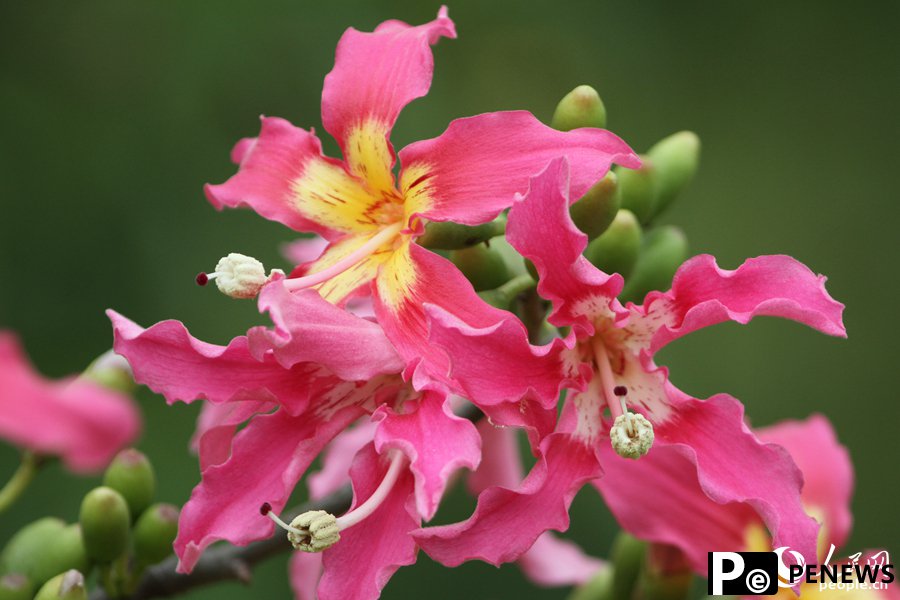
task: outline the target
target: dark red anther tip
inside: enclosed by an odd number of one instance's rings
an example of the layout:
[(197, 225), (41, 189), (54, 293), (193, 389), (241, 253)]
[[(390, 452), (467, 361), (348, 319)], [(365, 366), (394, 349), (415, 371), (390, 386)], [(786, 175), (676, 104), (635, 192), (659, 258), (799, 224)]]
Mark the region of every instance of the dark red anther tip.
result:
[(620, 386), (615, 386), (613, 391), (616, 396), (623, 396), (627, 395), (627, 388), (626, 386), (618, 385)]
[(266, 516), (271, 512), (272, 508), (270, 504), (271, 503), (266, 502), (261, 505), (260, 509), (260, 513), (264, 516)]
[(200, 286), (204, 286), (208, 284), (209, 278), (205, 272), (201, 272), (197, 274), (195, 279), (196, 283)]

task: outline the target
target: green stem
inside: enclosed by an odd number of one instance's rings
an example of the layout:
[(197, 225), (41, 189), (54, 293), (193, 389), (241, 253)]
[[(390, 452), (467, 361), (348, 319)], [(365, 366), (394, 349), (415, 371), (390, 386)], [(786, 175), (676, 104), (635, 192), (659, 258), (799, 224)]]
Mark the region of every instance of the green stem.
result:
[(41, 462), (39, 458), (33, 453), (29, 452), (23, 453), (20, 465), (16, 471), (0, 491), (0, 514), (8, 509), (24, 492), (33, 479), (37, 472)]

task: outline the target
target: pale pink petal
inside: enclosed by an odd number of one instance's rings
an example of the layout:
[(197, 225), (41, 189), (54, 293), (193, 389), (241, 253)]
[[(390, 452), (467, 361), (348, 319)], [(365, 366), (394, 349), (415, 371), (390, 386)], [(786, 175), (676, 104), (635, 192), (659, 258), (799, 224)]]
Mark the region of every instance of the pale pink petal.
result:
[[(726, 395), (716, 395), (705, 401), (690, 399), (681, 401), (673, 417), (656, 427), (656, 445), (674, 447), (696, 465), (698, 482), (706, 495), (719, 504), (738, 502), (746, 503), (756, 511), (772, 535), (775, 547), (787, 546), (801, 553), (811, 565), (815, 562), (818, 524), (806, 514), (800, 495), (803, 477), (788, 452), (779, 445), (762, 443), (744, 422), (743, 406), (737, 400)], [(706, 569), (706, 552), (712, 549), (683, 549), (696, 569)]]
[(839, 443), (833, 428), (824, 415), (814, 415), (803, 421), (788, 421), (755, 430), (761, 441), (780, 445), (788, 451), (803, 474), (804, 482), (801, 497), (805, 506), (822, 511), (824, 518), (823, 525), (828, 537), (827, 543), (842, 547), (847, 540), (852, 526), (852, 515), (850, 507), (854, 481), (853, 467), (847, 449)]
[(537, 585), (548, 587), (581, 585), (593, 578), (605, 564), (602, 560), (586, 555), (578, 545), (568, 540), (560, 539), (550, 532), (545, 532), (535, 542), (518, 560), (518, 564), (528, 578)]
[[(325, 551), (323, 557), (324, 572), (318, 587), (318, 600), (373, 600), (379, 597), (381, 591), (399, 567), (413, 564), (416, 559), (417, 547), (409, 532), (419, 526), (412, 500), (414, 482), (410, 472), (404, 468), (389, 494), (372, 515), (353, 527), (341, 531), (341, 540), (334, 546)], [(369, 445), (359, 452), (351, 470), (354, 492), (354, 507), (366, 500), (380, 484), (386, 473), (388, 461)]]
[(303, 265), (306, 263), (314, 261), (320, 257), (328, 245), (328, 240), (318, 236), (304, 238), (300, 238), (291, 242), (286, 243), (281, 246), (281, 255), (294, 265)]
[(320, 388), (340, 381), (316, 366), (298, 365), (288, 369), (283, 367), (269, 354), (259, 361), (251, 355), (246, 337), (235, 337), (227, 347), (206, 343), (192, 337), (181, 323), (176, 321), (164, 321), (145, 329), (110, 309), (107, 313), (114, 325), (114, 350), (126, 358), (133, 369), (135, 380), (164, 396), (169, 403), (180, 401), (189, 403), (201, 398), (214, 403), (241, 401), (277, 402), (296, 414), (303, 411), (308, 405), (312, 390), (311, 383), (316, 379)]
[(482, 440), (482, 459), (477, 469), (467, 478), (467, 486), (470, 492), (475, 495), (492, 486), (500, 486), (512, 489), (519, 485), (524, 475), (519, 449), (516, 437), (516, 429), (507, 427), (497, 426), (490, 422), (483, 420), (478, 423), (477, 428)]
[(825, 290), (825, 277), (814, 273), (801, 263), (790, 257), (782, 255), (765, 256), (749, 259), (734, 271), (720, 269), (711, 255), (701, 255), (689, 260), (680, 267), (674, 278), (672, 290), (663, 294), (654, 292), (648, 295), (643, 307), (633, 307), (635, 326), (644, 322), (647, 336), (652, 335), (649, 345), (650, 352), (654, 353), (671, 341), (698, 329), (729, 320), (744, 324), (757, 316), (776, 316), (800, 322), (827, 334), (844, 337), (846, 332), (842, 322), (843, 304), (836, 302)]
[(538, 175), (531, 179), (530, 187), (525, 196), (515, 202), (510, 211), (506, 233), (508, 241), (522, 255), (533, 262), (539, 274), (538, 291), (542, 297), (553, 302), (553, 311), (547, 320), (559, 327), (575, 325), (582, 335), (592, 335), (596, 318), (624, 319), (629, 314), (616, 299), (623, 286), (623, 279), (619, 274), (607, 275), (592, 265), (582, 254), (587, 244), (587, 236), (577, 229), (571, 219), (569, 211), (569, 168), (565, 159), (555, 159)]
[(201, 472), (208, 466), (222, 463), (230, 456), (231, 448), (231, 443), (239, 425), (256, 414), (270, 412), (275, 408), (275, 404), (270, 402), (243, 401), (220, 404), (205, 402), (198, 417), (195, 432), (191, 440), (191, 447), (199, 456)]
[(413, 143), (399, 152), (402, 168), (400, 187), (407, 200), (407, 214), (420, 214), (432, 220), (476, 224), (491, 220), (512, 204), (515, 194), (527, 191), (530, 177), (543, 170), (553, 158), (567, 157), (571, 170), (571, 198), (576, 201), (616, 163), (631, 168), (639, 167), (640, 161), (626, 143), (609, 131), (587, 128), (561, 132), (544, 125), (526, 110), (483, 114), (453, 121), (445, 132), (436, 138)]
[[(456, 38), (455, 28), (444, 6), (434, 21), (414, 27), (398, 21), (385, 22), (371, 33), (348, 29), (338, 43), (334, 68), (325, 78), (322, 100), (322, 120), (325, 128), (340, 144), (351, 171), (366, 178), (378, 188), (393, 187), (389, 168), (393, 165), (393, 152), (387, 138), (402, 108), (415, 99), (426, 95), (432, 80), (433, 58), (430, 46), (443, 37)], [(371, 157), (376, 157), (381, 164), (373, 166)]]
[(141, 428), (139, 412), (130, 397), (81, 378), (69, 378), (56, 381), (45, 380), (32, 367), (14, 335), (0, 330), (0, 437), (17, 446), (43, 454), (60, 456), (69, 469), (79, 472), (97, 471), (107, 466), (118, 451), (136, 438)]
[(311, 499), (319, 499), (337, 490), (349, 481), (349, 472), (355, 456), (363, 447), (374, 440), (376, 425), (369, 417), (365, 417), (352, 428), (342, 432), (329, 444), (322, 456), (322, 469), (309, 475), (306, 479)]
[(275, 117), (261, 117), (262, 125), (259, 136), (250, 142), (246, 139), (239, 141), (232, 153), (232, 158), (239, 158), (239, 172), (222, 184), (205, 186), (206, 198), (218, 209), (248, 206), (265, 218), (279, 222), (295, 230), (315, 232), (331, 240), (336, 234), (332, 228), (314, 219), (312, 215), (303, 213), (295, 200), (297, 194), (294, 183), (311, 170), (320, 165), (332, 172), (343, 173), (341, 162), (323, 156), (320, 140), (313, 133), (294, 126), (286, 120)]
[(420, 516), (428, 522), (434, 515), (448, 484), (448, 479), (461, 468), (476, 469), (481, 458), (481, 439), (473, 424), (468, 420), (454, 415), (444, 397), (439, 393), (427, 392), (418, 402), (405, 402), (403, 413), (397, 413), (385, 405), (379, 408), (372, 417), (379, 422), (374, 439), (376, 451), (384, 455), (389, 448), (402, 451), (410, 460), (410, 467), (415, 479), (415, 493), (416, 507)]
[(269, 350), (283, 367), (290, 368), (303, 363), (312, 363), (324, 366), (344, 380), (353, 381), (369, 380), (377, 375), (401, 372), (403, 363), (380, 326), (376, 323), (359, 317), (326, 301), (314, 290), (304, 290), (293, 293), (287, 290), (281, 279), (265, 285), (258, 298), (260, 312), (268, 312), (275, 327), (271, 330), (264, 327), (253, 327), (248, 333), (250, 352), (260, 360), (264, 361)]
[(594, 451), (567, 434), (555, 433), (547, 437), (541, 444), (541, 454), (531, 472), (515, 490), (499, 486), (489, 488), (480, 494), (475, 512), (467, 521), (454, 524), (417, 530), (413, 535), (420, 546), (429, 556), (447, 566), (456, 566), (468, 560), (478, 559), (497, 566), (517, 559), (532, 546), (540, 535), (548, 530), (565, 531), (569, 525), (568, 509), (577, 491), (587, 482), (601, 475), (601, 470)]
[(235, 436), (230, 458), (221, 464), (209, 466), (202, 474), (202, 480), (194, 489), (189, 500), (183, 507), (179, 521), (179, 531), (174, 546), (179, 559), (179, 572), (190, 572), (206, 547), (215, 541), (226, 540), (235, 545), (243, 545), (272, 535), (274, 524), (260, 513), (260, 507), (267, 501), (277, 513), (282, 510), (296, 484), (310, 464), (329, 441), (350, 423), (360, 417), (363, 410), (352, 405), (327, 415), (310, 414), (294, 417), (281, 410), (269, 415), (256, 416)]
[(321, 553), (310, 553), (299, 551), (292, 554), (289, 564), (289, 578), (292, 590), (297, 600), (317, 600), (316, 590), (322, 573), (322, 567), (323, 557)]

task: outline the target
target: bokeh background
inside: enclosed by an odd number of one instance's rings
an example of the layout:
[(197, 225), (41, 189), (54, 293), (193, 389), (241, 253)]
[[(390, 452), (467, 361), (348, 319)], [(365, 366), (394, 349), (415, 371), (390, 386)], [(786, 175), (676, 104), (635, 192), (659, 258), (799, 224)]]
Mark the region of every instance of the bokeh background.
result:
[[(744, 400), (755, 426), (821, 411), (830, 417), (856, 462), (855, 529), (847, 551), (879, 546), (899, 550), (898, 489), (897, 299), (898, 162), (899, 3), (873, 2), (854, 8), (839, 2), (574, 2), (458, 0), (450, 6), (460, 39), (438, 44), (432, 93), (406, 109), (394, 133), (395, 146), (439, 134), (452, 118), (501, 109), (524, 108), (547, 120), (560, 96), (583, 82), (598, 88), (609, 110), (609, 127), (640, 150), (678, 129), (694, 129), (704, 142), (701, 171), (691, 189), (663, 219), (684, 227), (695, 253), (712, 252), (729, 268), (758, 253), (789, 253), (829, 276), (830, 293), (847, 304), (848, 341), (830, 339), (792, 323), (762, 319), (744, 328), (726, 325), (690, 336), (661, 355), (679, 386), (702, 397), (725, 390)], [(220, 343), (262, 321), (254, 306), (193, 285), (193, 276), (232, 250), (284, 267), (277, 248), (293, 233), (248, 211), (215, 212), (202, 196), (202, 183), (224, 181), (234, 170), (227, 156), (236, 139), (258, 132), (258, 114), (276, 115), (321, 131), (319, 108), (322, 79), (332, 66), (335, 44), (346, 26), (370, 30), (383, 19), (431, 20), (439, 5), (420, 1), (307, 2), (302, 0), (149, 2), (132, 0), (3, 2), (0, 15), (0, 326), (18, 331), (38, 368), (52, 377), (78, 371), (110, 345), (112, 335), (102, 310), (111, 306), (145, 325), (166, 318), (180, 318), (201, 338)], [(455, 570), (441, 569), (422, 556), (417, 566), (402, 570), (387, 588), (384, 598), (563, 598), (564, 590), (534, 591), (511, 565), (499, 570), (477, 563)], [(146, 432), (139, 444), (159, 469), (161, 499), (183, 503), (198, 478), (196, 462), (186, 451), (196, 407), (166, 407), (160, 398), (141, 392)], [(98, 479), (77, 479), (54, 467), (41, 474), (24, 501), (0, 518), (0, 541), (33, 517), (51, 514), (74, 520), (81, 495)], [(575, 501), (572, 536), (597, 555), (605, 553), (616, 530), (596, 493), (585, 491)], [(189, 599), (289, 598), (284, 558), (260, 567), (250, 589), (231, 583), (190, 593)], [(462, 517), (472, 504), (457, 493), (440, 520)], [(0, 444), (0, 480), (13, 471), (15, 450)]]

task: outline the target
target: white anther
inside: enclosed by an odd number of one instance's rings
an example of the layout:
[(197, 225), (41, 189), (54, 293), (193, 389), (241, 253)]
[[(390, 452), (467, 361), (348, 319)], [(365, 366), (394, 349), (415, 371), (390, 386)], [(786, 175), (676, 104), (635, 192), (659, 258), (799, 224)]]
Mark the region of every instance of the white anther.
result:
[[(267, 276), (263, 264), (255, 258), (236, 253), (231, 253), (219, 260), (216, 266), (215, 272), (208, 275), (208, 279), (214, 279), (219, 290), (223, 293), (233, 298), (244, 299), (256, 297), (263, 286), (267, 283), (271, 276)], [(272, 274), (281, 271), (273, 270)]]
[(646, 454), (650, 449), (654, 440), (653, 426), (644, 416), (638, 413), (630, 413), (626, 412), (616, 418), (614, 424), (610, 430), (610, 442), (616, 453), (625, 458), (637, 459)]
[(290, 524), (292, 530), (288, 530), (287, 537), (294, 548), (302, 551), (315, 553), (323, 551), (332, 546), (340, 540), (340, 530), (335, 516), (323, 510), (314, 510), (303, 513), (292, 520)]

